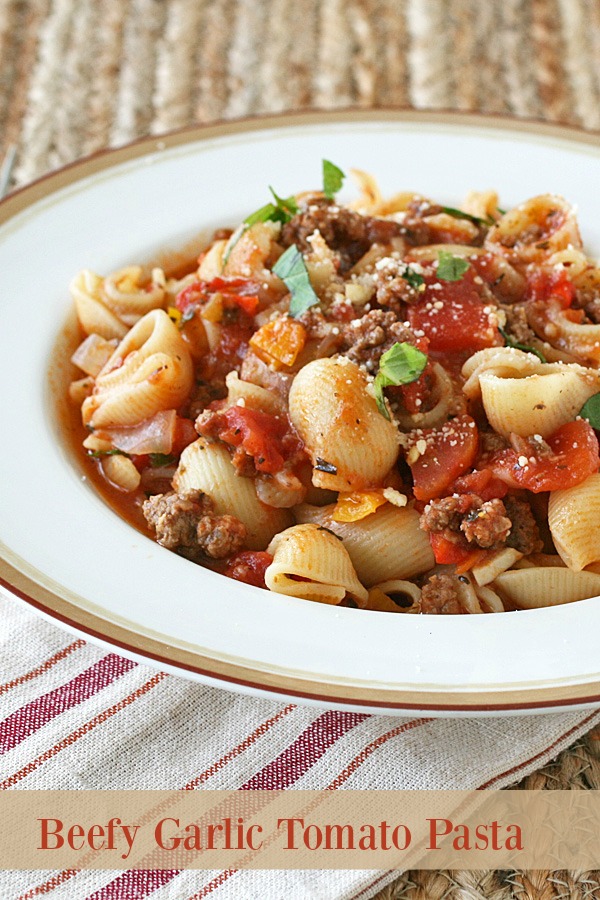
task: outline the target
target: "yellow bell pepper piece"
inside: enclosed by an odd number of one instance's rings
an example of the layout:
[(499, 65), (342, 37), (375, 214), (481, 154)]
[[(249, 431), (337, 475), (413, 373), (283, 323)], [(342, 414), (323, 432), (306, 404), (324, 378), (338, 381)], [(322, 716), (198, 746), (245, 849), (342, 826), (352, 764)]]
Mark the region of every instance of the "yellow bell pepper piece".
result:
[(333, 520), (339, 522), (353, 522), (361, 520), (370, 515), (387, 502), (381, 490), (373, 490), (348, 493), (340, 493), (334, 510), (332, 516)]
[(269, 364), (289, 367), (293, 365), (306, 342), (306, 331), (302, 324), (287, 316), (283, 316), (266, 323), (250, 338), (250, 346), (258, 357)]

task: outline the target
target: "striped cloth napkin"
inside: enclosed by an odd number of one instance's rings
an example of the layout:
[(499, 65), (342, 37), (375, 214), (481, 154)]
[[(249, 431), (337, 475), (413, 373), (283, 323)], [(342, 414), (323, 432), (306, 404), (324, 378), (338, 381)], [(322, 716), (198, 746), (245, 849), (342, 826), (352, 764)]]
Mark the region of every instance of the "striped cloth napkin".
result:
[[(600, 711), (500, 718), (464, 719), (398, 718), (328, 710), (247, 697), (197, 684), (159, 672), (77, 639), (34, 614), (28, 607), (7, 594), (0, 594), (0, 783), (3, 789), (324, 789), (470, 789), (508, 786), (547, 762), (600, 720)], [(372, 897), (398, 873), (366, 871), (135, 871), (0, 872), (0, 897), (23, 900), (49, 895), (55, 900), (146, 900), (199, 900), (208, 896), (249, 900), (324, 900)]]

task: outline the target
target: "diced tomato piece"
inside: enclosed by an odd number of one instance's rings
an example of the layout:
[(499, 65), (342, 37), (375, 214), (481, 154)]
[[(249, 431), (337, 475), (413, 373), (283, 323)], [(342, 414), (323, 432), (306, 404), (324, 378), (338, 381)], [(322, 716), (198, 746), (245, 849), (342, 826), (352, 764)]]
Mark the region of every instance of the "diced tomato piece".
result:
[(456, 541), (451, 541), (441, 533), (437, 532), (433, 532), (428, 535), (433, 552), (437, 564), (460, 564), (467, 560), (473, 553), (473, 549), (467, 545), (466, 541), (458, 536)]
[(175, 307), (183, 313), (187, 312), (191, 307), (199, 305), (207, 301), (211, 294), (222, 293), (226, 306), (237, 306), (251, 317), (256, 313), (259, 303), (258, 291), (259, 287), (257, 283), (249, 279), (241, 278), (226, 279), (217, 277), (208, 283), (200, 280), (192, 283), (185, 288), (176, 296)]
[(504, 482), (494, 476), (491, 470), (486, 468), (469, 473), (458, 477), (448, 492), (462, 494), (468, 493), (475, 494), (485, 501), (493, 499), (502, 499), (508, 492), (508, 485)]
[(472, 352), (501, 344), (502, 340), (493, 314), (480, 295), (475, 278), (479, 276), (470, 267), (459, 280), (452, 282), (439, 279), (434, 275), (425, 275), (425, 290), (408, 309), (408, 319), (412, 329), (423, 331), (429, 340), (431, 351), (452, 351), (471, 350)]
[(599, 463), (599, 445), (594, 430), (587, 421), (579, 419), (562, 426), (546, 440), (552, 451), (552, 455), (534, 458), (533, 454), (526, 458), (511, 448), (500, 451), (493, 455), (488, 464), (493, 474), (513, 488), (523, 488), (535, 493), (558, 490), (574, 486), (582, 482), (590, 475), (598, 471)]
[(245, 407), (234, 406), (222, 414), (226, 422), (226, 428), (220, 432), (220, 439), (234, 447), (240, 447), (253, 459), (256, 470), (272, 474), (279, 472), (285, 463), (281, 441), (287, 430), (287, 421), (283, 418)]
[(196, 440), (198, 436), (192, 420), (181, 416), (177, 416), (175, 423), (172, 451), (172, 455), (179, 456), (188, 445)]
[(223, 574), (231, 578), (257, 587), (266, 588), (265, 579), (265, 574), (266, 570), (273, 560), (273, 557), (268, 553), (260, 551), (244, 551), (237, 554), (231, 558), (226, 567)]
[(576, 296), (576, 287), (569, 278), (566, 270), (544, 269), (535, 269), (528, 274), (525, 299), (546, 303), (552, 299), (557, 300), (564, 309), (570, 307)]
[(469, 415), (462, 415), (435, 429), (425, 429), (420, 433), (415, 433), (414, 449), (409, 450), (407, 457), (413, 476), (415, 497), (420, 500), (427, 500), (443, 496), (456, 478), (472, 466), (477, 455), (479, 440), (475, 421)]
[(247, 278), (239, 277), (228, 278), (216, 277), (208, 285), (209, 292), (213, 293), (218, 291), (223, 293), (245, 295), (252, 295), (256, 293), (258, 287), (257, 282)]
[(252, 316), (256, 313), (259, 303), (259, 298), (258, 294), (259, 286), (256, 282), (245, 278), (225, 278), (217, 277), (207, 285), (209, 293), (221, 293), (224, 299), (226, 306), (237, 306), (244, 311), (247, 315)]
[(149, 454), (139, 454), (131, 456), (131, 458), (136, 468), (140, 473), (146, 468), (150, 465), (150, 458)]
[(435, 385), (435, 377), (433, 373), (433, 367), (432, 362), (428, 361), (425, 368), (419, 378), (408, 384), (399, 386), (399, 389), (402, 399), (403, 406), (409, 414), (414, 414), (428, 410), (427, 401), (430, 396)]
[(206, 282), (200, 281), (196, 281), (189, 285), (178, 293), (175, 300), (175, 306), (180, 312), (184, 313), (188, 311), (190, 307), (200, 304), (207, 299), (207, 286)]

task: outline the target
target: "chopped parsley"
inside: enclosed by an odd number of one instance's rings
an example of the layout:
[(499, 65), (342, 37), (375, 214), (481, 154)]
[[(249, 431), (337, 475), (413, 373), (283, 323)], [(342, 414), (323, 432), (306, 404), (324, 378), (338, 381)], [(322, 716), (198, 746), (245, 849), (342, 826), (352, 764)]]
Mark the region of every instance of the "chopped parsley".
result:
[(600, 431), (600, 393), (596, 393), (586, 401), (579, 413), (582, 418), (588, 421), (592, 428)]
[(291, 295), (289, 314), (295, 318), (320, 301), (312, 286), (303, 256), (296, 246), (292, 244), (277, 261), (272, 270), (285, 284)]
[(458, 219), (464, 219), (469, 221), (476, 225), (479, 225), (487, 227), (491, 226), (495, 224), (494, 220), (490, 218), (484, 219), (473, 215), (456, 208), (444, 206), (441, 208), (444, 213)]
[(424, 283), (424, 279), (422, 275), (413, 270), (410, 266), (406, 266), (406, 268), (401, 277), (408, 283), (410, 287), (416, 290), (420, 290), (420, 289)]
[(539, 358), (542, 363), (546, 363), (547, 361), (544, 355), (538, 350), (530, 346), (521, 343), (515, 340), (500, 326), (498, 329), (505, 342), (505, 346), (509, 347), (533, 354)]
[(461, 279), (465, 273), (470, 267), (470, 263), (465, 258), (457, 257), (448, 251), (440, 250), (438, 256), (438, 263), (436, 272), (436, 276), (442, 280), (454, 282)]
[(341, 169), (328, 160), (322, 159), (323, 185), (323, 192), (327, 198), (333, 200), (336, 193), (341, 189), (345, 176)]
[(380, 367), (373, 384), (376, 399), (379, 410), (386, 418), (390, 418), (384, 399), (383, 390), (386, 386), (395, 386), (412, 383), (420, 377), (427, 363), (427, 355), (408, 342), (396, 343), (381, 356)]

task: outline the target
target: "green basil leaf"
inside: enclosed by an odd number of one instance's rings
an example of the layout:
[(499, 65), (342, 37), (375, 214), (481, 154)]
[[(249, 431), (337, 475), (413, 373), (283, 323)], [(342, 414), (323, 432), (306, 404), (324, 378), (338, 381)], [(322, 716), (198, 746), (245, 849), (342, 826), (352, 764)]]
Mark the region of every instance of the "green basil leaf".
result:
[(243, 220), (246, 228), (258, 222), (275, 221), (285, 224), (298, 212), (298, 206), (294, 197), (283, 198), (276, 194), (273, 188), (269, 187), (276, 203), (269, 203), (252, 213)]
[(285, 284), (291, 295), (289, 311), (290, 316), (297, 317), (309, 308), (320, 302), (311, 284), (308, 272), (302, 255), (296, 246), (292, 244), (277, 261), (272, 270)]
[(322, 159), (323, 185), (323, 191), (326, 197), (333, 200), (336, 193), (341, 189), (345, 176), (342, 170), (328, 160)]
[(494, 225), (494, 220), (490, 218), (485, 219), (475, 216), (456, 208), (443, 206), (441, 208), (443, 212), (453, 217), (454, 218), (467, 220), (477, 225), (481, 225), (487, 227)]
[(272, 217), (273, 221), (280, 221), (283, 225), (290, 220), (298, 211), (298, 206), (294, 197), (282, 198), (278, 196), (272, 187), (269, 188), (276, 202), (275, 212)]
[(457, 281), (461, 279), (465, 273), (470, 267), (470, 263), (465, 258), (457, 257), (448, 251), (440, 250), (438, 256), (438, 263), (436, 272), (436, 276), (441, 279), (447, 281)]
[(276, 214), (277, 208), (273, 203), (268, 203), (248, 216), (243, 221), (245, 226), (249, 227), (254, 224), (260, 222), (265, 222), (273, 219), (274, 215)]
[(517, 349), (526, 352), (531, 353), (538, 357), (542, 363), (546, 363), (547, 361), (544, 355), (538, 350), (530, 346), (521, 343), (513, 339), (503, 328), (499, 327), (498, 329), (505, 342), (505, 346)]
[(379, 410), (385, 417), (389, 419), (388, 413), (383, 394), (383, 389), (388, 386), (395, 386), (412, 383), (418, 379), (424, 370), (427, 363), (427, 355), (408, 342), (396, 343), (382, 355), (379, 369), (373, 384), (375, 392), (375, 396)]
[(582, 419), (586, 419), (593, 428), (600, 431), (600, 393), (596, 393), (586, 401), (579, 413)]
[(248, 228), (257, 223), (271, 221), (286, 223), (298, 212), (298, 206), (293, 196), (286, 198), (279, 197), (271, 186), (270, 189), (276, 203), (268, 203), (246, 217), (230, 238), (224, 253), (222, 268), (224, 268), (234, 247)]

